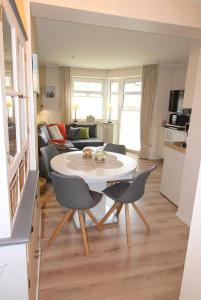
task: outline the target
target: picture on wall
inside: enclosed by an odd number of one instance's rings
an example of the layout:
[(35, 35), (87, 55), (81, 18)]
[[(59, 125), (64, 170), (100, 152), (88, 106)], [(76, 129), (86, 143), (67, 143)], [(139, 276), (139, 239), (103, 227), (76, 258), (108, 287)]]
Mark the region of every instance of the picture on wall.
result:
[(55, 86), (45, 86), (45, 94), (44, 92), (45, 96), (45, 97), (50, 98), (55, 98)]

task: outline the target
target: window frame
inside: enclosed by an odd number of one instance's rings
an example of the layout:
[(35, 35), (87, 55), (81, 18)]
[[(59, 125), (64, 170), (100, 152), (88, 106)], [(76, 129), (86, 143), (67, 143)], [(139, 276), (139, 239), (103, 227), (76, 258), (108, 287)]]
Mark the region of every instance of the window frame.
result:
[[(139, 92), (134, 91), (128, 92), (124, 92), (124, 87), (125, 83), (134, 82), (142, 82), (142, 77), (138, 76), (136, 77), (132, 77), (115, 79), (111, 79), (109, 80), (108, 89), (108, 104), (111, 104), (111, 95), (115, 95), (118, 96), (118, 114), (117, 119), (110, 119), (114, 122), (120, 122), (121, 114), (121, 110), (123, 110), (124, 98), (125, 95), (141, 95), (142, 90)], [(114, 82), (118, 82), (119, 84), (119, 91), (117, 92), (111, 92), (111, 83)]]
[[(82, 77), (72, 76), (71, 85), (72, 85), (71, 92), (71, 120), (73, 120), (73, 111), (74, 113), (73, 106), (73, 101), (74, 93), (82, 94), (85, 93), (88, 97), (91, 93), (92, 94), (102, 95), (103, 100), (102, 109), (102, 118), (100, 119), (96, 119), (96, 121), (100, 122), (105, 120), (105, 111), (106, 97), (107, 87), (107, 83), (105, 79), (97, 78), (93, 77), (93, 78)], [(89, 91), (75, 90), (74, 89), (74, 83), (75, 81), (88, 82), (94, 82), (101, 83), (102, 85), (102, 90), (101, 92), (93, 91), (87, 90)], [(77, 118), (79, 122), (86, 121), (86, 117), (85, 119), (81, 119)]]

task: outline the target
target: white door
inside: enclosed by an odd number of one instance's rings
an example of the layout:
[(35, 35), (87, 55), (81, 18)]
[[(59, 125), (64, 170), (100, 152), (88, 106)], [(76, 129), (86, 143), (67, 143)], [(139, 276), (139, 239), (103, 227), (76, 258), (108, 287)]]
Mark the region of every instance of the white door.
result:
[(141, 150), (140, 149), (140, 118), (141, 96), (141, 81), (137, 80), (133, 81), (126, 81), (124, 82), (123, 91), (122, 106), (120, 118), (120, 131), (119, 142), (120, 144), (124, 144), (128, 150), (137, 151)]

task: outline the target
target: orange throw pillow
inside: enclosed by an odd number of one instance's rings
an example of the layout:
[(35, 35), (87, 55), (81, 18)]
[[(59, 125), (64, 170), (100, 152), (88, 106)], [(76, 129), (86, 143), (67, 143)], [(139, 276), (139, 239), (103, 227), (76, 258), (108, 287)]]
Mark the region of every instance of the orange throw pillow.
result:
[(61, 133), (65, 140), (66, 138), (67, 140), (67, 134), (65, 124), (58, 124), (58, 127)]

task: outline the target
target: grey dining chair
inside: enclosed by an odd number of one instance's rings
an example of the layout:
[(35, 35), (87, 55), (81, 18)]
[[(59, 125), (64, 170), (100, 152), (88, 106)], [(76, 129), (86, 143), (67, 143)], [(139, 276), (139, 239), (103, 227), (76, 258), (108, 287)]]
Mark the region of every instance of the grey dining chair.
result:
[(119, 182), (112, 185), (103, 190), (103, 193), (110, 198), (116, 202), (113, 205), (99, 223), (102, 229), (104, 223), (109, 217), (116, 208), (118, 216), (123, 206), (125, 206), (126, 229), (127, 233), (127, 244), (129, 248), (131, 245), (131, 232), (130, 228), (129, 209), (129, 204), (132, 204), (133, 207), (146, 226), (149, 232), (150, 228), (147, 221), (135, 203), (137, 201), (143, 196), (145, 188), (145, 184), (147, 179), (151, 172), (155, 170), (157, 166), (153, 165), (150, 169), (142, 171), (135, 173), (133, 180), (120, 180)]
[(57, 200), (62, 206), (67, 208), (67, 211), (61, 220), (52, 234), (48, 242), (49, 245), (54, 241), (58, 234), (66, 223), (69, 223), (72, 219), (76, 211), (78, 211), (78, 213), (81, 230), (84, 247), (84, 252), (86, 256), (89, 255), (89, 248), (86, 228), (85, 225), (85, 220), (84, 215), (86, 212), (98, 229), (100, 228), (97, 220), (93, 214), (90, 210), (92, 208), (98, 204), (101, 201), (103, 194), (95, 191), (89, 190), (89, 188), (85, 181), (79, 176), (66, 176), (53, 172), (51, 173), (52, 181)]
[(51, 172), (53, 171), (50, 164), (51, 159), (60, 154), (56, 147), (54, 145), (50, 144), (44, 147), (41, 147), (40, 149), (44, 162), (48, 178), (49, 181), (52, 181), (51, 176)]
[(109, 143), (104, 147), (104, 151), (112, 152), (121, 154), (126, 155), (126, 147), (123, 145), (121, 145)]

